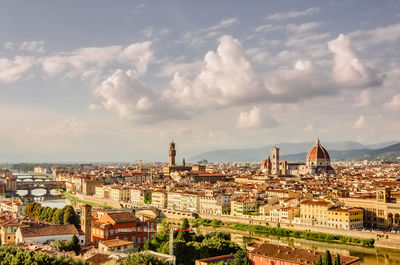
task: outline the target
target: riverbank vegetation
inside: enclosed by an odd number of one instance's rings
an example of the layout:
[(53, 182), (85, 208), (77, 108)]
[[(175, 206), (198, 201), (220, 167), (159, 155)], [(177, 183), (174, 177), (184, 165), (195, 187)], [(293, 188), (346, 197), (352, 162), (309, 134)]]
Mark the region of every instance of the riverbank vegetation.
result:
[[(236, 253), (241, 250), (240, 246), (230, 240), (230, 236), (228, 233), (216, 232), (204, 235), (196, 235), (194, 232), (190, 231), (189, 222), (184, 218), (180, 230), (174, 233), (173, 249), (177, 259), (177, 264), (190, 265), (195, 264), (195, 260), (205, 258)], [(169, 231), (161, 231), (151, 240), (146, 242), (143, 249), (151, 250), (166, 254), (169, 253)]]
[(323, 233), (316, 232), (304, 231), (292, 230), (279, 227), (274, 227), (259, 225), (255, 225), (236, 223), (224, 223), (218, 220), (203, 219), (199, 218), (200, 219), (192, 219), (191, 221), (194, 226), (204, 226), (223, 227), (236, 230), (247, 231), (255, 232), (273, 236), (284, 237), (291, 237), (317, 241), (324, 242), (346, 244), (356, 245), (360, 245), (366, 247), (373, 247), (376, 239), (361, 239), (347, 236), (327, 234)]
[(29, 217), (41, 221), (45, 221), (50, 222), (56, 224), (74, 224), (76, 228), (80, 228), (80, 219), (79, 215), (77, 215), (72, 206), (68, 205), (61, 209), (41, 206), (38, 202), (32, 202), (27, 205), (25, 210), (25, 214)]
[(82, 200), (79, 199), (74, 196), (69, 192), (64, 192), (62, 193), (65, 198), (71, 201), (77, 202), (78, 203), (85, 204), (89, 205), (93, 207), (100, 207), (104, 209), (112, 209), (113, 207), (107, 205), (99, 204), (94, 202)]
[(90, 265), (90, 263), (82, 260), (77, 259), (73, 259), (67, 255), (62, 255), (58, 256), (52, 255), (46, 254), (48, 253), (40, 252), (36, 253), (32, 251), (28, 251), (22, 248), (4, 247), (0, 247), (0, 264), (3, 265), (26, 264), (55, 265), (53, 264), (62, 265)]

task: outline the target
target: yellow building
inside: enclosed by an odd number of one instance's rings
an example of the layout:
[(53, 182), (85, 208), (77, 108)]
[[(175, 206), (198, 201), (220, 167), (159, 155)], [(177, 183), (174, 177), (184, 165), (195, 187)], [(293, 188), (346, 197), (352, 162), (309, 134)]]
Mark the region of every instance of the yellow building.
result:
[(125, 188), (121, 186), (112, 186), (110, 190), (110, 198), (111, 200), (120, 201), (129, 201), (130, 199), (130, 190), (129, 188)]
[(328, 226), (331, 228), (351, 230), (355, 229), (359, 229), (363, 227), (363, 210), (358, 208), (335, 207), (331, 207), (333, 208), (328, 209)]
[(256, 200), (247, 198), (236, 198), (238, 199), (231, 200), (231, 215), (234, 216), (240, 216), (246, 213), (247, 212), (253, 212), (258, 210), (258, 205)]
[(300, 203), (300, 214), (301, 222), (303, 225), (328, 227), (328, 209), (332, 206), (330, 202), (322, 200), (307, 200)]
[(20, 221), (16, 219), (11, 219), (13, 220), (1, 220), (0, 223), (0, 241), (1, 245), (14, 245), (16, 241), (16, 232), (18, 229), (18, 227), (29, 227), (29, 224), (26, 224), (22, 221)]

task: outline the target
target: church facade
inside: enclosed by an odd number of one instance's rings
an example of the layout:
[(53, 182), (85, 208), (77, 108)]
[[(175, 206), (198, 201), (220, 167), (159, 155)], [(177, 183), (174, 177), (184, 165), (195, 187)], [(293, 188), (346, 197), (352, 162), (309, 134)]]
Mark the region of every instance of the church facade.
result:
[(335, 172), (330, 163), (330, 157), (328, 152), (321, 144), (319, 138), (316, 141), (315, 145), (311, 148), (307, 154), (305, 163), (294, 163), (288, 162), (284, 160), (280, 161), (279, 156), (279, 147), (273, 147), (271, 152), (272, 160), (269, 157), (261, 163), (260, 171), (265, 174), (272, 175), (306, 175), (310, 174), (314, 175), (325, 174), (334, 174)]

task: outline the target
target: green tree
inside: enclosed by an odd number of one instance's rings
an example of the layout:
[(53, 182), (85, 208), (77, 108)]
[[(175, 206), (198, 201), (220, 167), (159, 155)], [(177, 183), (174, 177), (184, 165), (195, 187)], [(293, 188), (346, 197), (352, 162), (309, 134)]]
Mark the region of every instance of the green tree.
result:
[(337, 254), (334, 260), (334, 265), (341, 265), (340, 256), (341, 255)]
[(66, 224), (74, 224), (76, 228), (80, 228), (80, 220), (79, 216), (75, 213), (75, 211), (72, 206), (69, 205), (65, 207), (64, 208), (63, 223)]
[(317, 265), (323, 265), (321, 256), (319, 256), (319, 258), (317, 262)]
[(159, 260), (155, 257), (151, 255), (147, 254), (139, 253), (134, 253), (125, 258), (121, 264), (122, 265), (169, 265), (169, 262), (161, 260)]
[(81, 249), (81, 246), (80, 246), (78, 237), (75, 235), (73, 235), (73, 236), (70, 243), (69, 242), (70, 248), (71, 250), (75, 252), (76, 255), (78, 255)]
[(322, 263), (324, 265), (333, 265), (332, 262), (332, 257), (329, 251), (330, 250), (326, 250)]
[(248, 259), (246, 251), (242, 249), (241, 249), (237, 251), (234, 257), (233, 264), (231, 265), (250, 265), (250, 263)]

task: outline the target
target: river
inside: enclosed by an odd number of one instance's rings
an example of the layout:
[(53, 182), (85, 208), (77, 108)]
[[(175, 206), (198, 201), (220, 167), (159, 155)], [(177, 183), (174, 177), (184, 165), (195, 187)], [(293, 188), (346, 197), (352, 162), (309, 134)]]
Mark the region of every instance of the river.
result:
[[(46, 189), (42, 188), (38, 188), (31, 191), (32, 195), (35, 196), (35, 200), (39, 202), (42, 206), (46, 207), (48, 206), (54, 208), (62, 208), (67, 205), (66, 200), (64, 199), (48, 200), (44, 200), (44, 197), (43, 197), (46, 193)], [(17, 182), (30, 181), (32, 181), (34, 177), (30, 174), (20, 173), (16, 173), (13, 175), (17, 176)], [(48, 181), (52, 180), (49, 177), (45, 176), (35, 176), (35, 181), (41, 182), (42, 181)], [(23, 196), (25, 196), (28, 192), (25, 190), (17, 190), (17, 194), (22, 197)], [(57, 191), (54, 189), (50, 191), (50, 194), (55, 195), (57, 194)]]
[[(240, 245), (245, 246), (249, 242), (256, 240), (257, 241), (262, 241), (277, 244), (315, 250), (323, 252), (329, 249), (332, 253), (338, 253), (341, 255), (353, 256), (360, 257), (362, 265), (400, 265), (400, 250), (389, 249), (385, 248), (368, 248), (360, 246), (355, 246), (340, 244), (319, 242), (302, 239), (292, 238), (281, 238), (260, 234), (241, 231), (231, 232), (231, 240)], [(227, 231), (223, 228), (201, 227), (196, 230), (200, 233), (208, 233), (214, 231)]]

